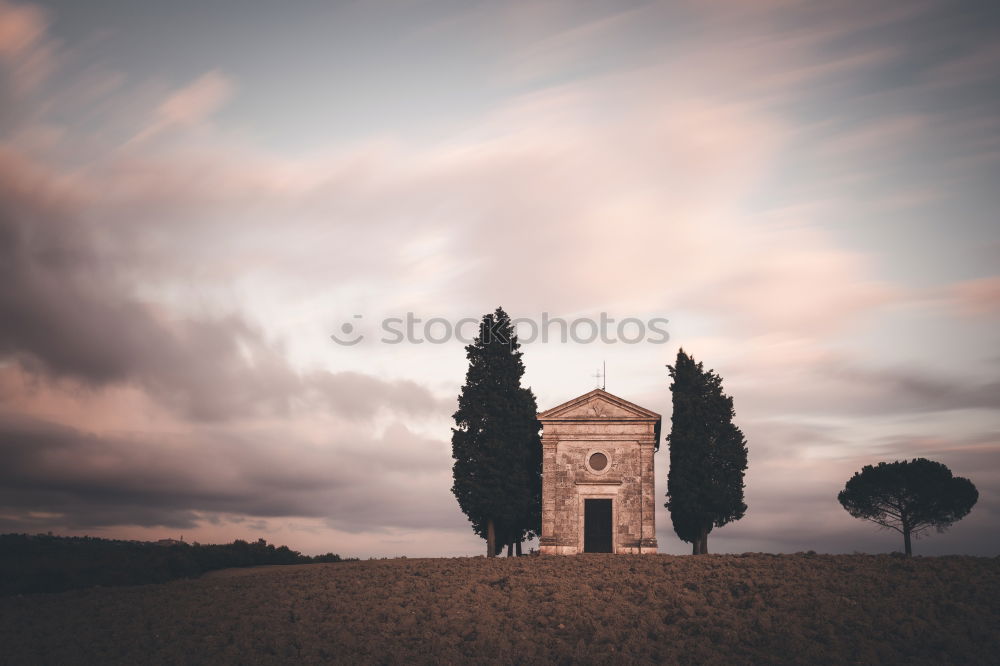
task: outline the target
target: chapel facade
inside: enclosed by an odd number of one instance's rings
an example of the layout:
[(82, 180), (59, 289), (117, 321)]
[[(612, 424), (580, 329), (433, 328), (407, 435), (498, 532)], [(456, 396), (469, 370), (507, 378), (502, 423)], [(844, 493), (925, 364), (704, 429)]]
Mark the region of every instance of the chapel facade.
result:
[(571, 554), (594, 552), (629, 554), (656, 553), (654, 454), (658, 447), (661, 422), (660, 415), (600, 389), (596, 389), (537, 415), (542, 427), (543, 469), (541, 554)]

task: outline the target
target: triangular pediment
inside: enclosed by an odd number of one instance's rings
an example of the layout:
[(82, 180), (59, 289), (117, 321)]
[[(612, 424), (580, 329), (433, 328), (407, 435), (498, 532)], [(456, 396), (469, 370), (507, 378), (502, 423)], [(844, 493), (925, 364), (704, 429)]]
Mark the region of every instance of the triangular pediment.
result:
[(538, 414), (539, 420), (576, 420), (623, 419), (660, 420), (660, 415), (600, 389), (597, 389)]

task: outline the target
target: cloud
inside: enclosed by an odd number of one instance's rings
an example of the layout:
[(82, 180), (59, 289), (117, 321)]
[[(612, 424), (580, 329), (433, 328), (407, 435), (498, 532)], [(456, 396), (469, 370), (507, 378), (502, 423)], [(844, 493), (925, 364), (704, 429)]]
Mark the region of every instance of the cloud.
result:
[(124, 433), (103, 435), (4, 413), (0, 417), (0, 514), (8, 517), (0, 529), (46, 529), (56, 526), (75, 530), (120, 525), (193, 528), (214, 514), (263, 517), (313, 517), (337, 529), (360, 532), (401, 527), (412, 529), (453, 528), (464, 522), (450, 493), (447, 446), (415, 435), (400, 424), (393, 425), (378, 439), (343, 423), (318, 444), (298, 439), (285, 428), (252, 432), (197, 430), (180, 433)]
[(14, 4), (2, 0), (0, 4), (0, 57), (7, 59), (13, 59), (22, 55), (40, 43), (46, 36), (48, 22), (45, 15), (36, 5)]
[(92, 228), (72, 213), (73, 193), (64, 192), (32, 164), (0, 152), (0, 269), (0, 314), (6, 323), (0, 333), (0, 355), (13, 359), (30, 372), (55, 379), (69, 378), (95, 387), (135, 382), (161, 401), (196, 420), (215, 420), (257, 414), (287, 414), (296, 400), (306, 399), (346, 416), (369, 418), (380, 408), (395, 408), (409, 413), (432, 412), (441, 406), (426, 388), (407, 381), (382, 380), (357, 373), (337, 373), (315, 370), (302, 373), (292, 369), (280, 346), (269, 341), (262, 331), (237, 313), (194, 317), (176, 316), (162, 306), (139, 299), (120, 276), (108, 268)]
[[(738, 404), (754, 413), (793, 414), (834, 417), (889, 416), (895, 414), (944, 412), (954, 410), (1000, 410), (1000, 382), (982, 382), (957, 376), (943, 376), (930, 371), (907, 367), (874, 367), (832, 355), (817, 363), (798, 367), (755, 363), (754, 369), (730, 374), (727, 381), (738, 398)], [(795, 390), (806, 385), (809, 390)]]
[[(416, 281), (440, 303), (503, 302), (527, 311), (551, 309), (553, 303), (570, 312), (628, 298), (627, 307), (649, 309), (687, 307), (696, 312), (731, 317), (735, 327), (806, 332), (832, 327), (881, 305), (893, 297), (892, 287), (870, 277), (863, 256), (844, 250), (812, 228), (808, 219), (750, 226), (730, 222), (742, 217), (739, 202), (752, 195), (776, 160), (790, 128), (763, 106), (713, 98), (693, 84), (690, 61), (553, 87), (523, 95), (469, 126), (450, 143), (425, 149), (403, 143), (367, 144), (335, 156), (289, 162), (242, 147), (201, 148), (163, 154), (126, 150), (77, 174), (79, 190), (102, 193), (93, 204), (105, 218), (105, 244), (121, 244), (115, 254), (140, 266), (140, 280), (162, 267), (167, 279), (195, 270), (216, 282), (264, 273), (275, 288), (353, 281), (394, 285), (401, 301)], [(178, 127), (204, 119), (223, 102), (233, 86), (215, 70), (161, 103), (152, 127)], [(382, 250), (381, 239), (413, 228), (412, 241), (432, 240), (430, 254), (415, 262), (395, 244)], [(596, 21), (589, 29), (620, 31), (636, 18), (628, 14)], [(677, 79), (668, 94), (636, 85), (642, 77)], [(625, 91), (630, 95), (629, 105), (609, 105)], [(546, 49), (582, 48), (575, 37), (569, 47), (551, 43)], [(507, 270), (512, 257), (520, 258), (518, 271)], [(324, 242), (336, 229), (337, 243)], [(593, 108), (609, 109), (596, 117)]]
[[(424, 151), (407, 145), (365, 146), (335, 158), (294, 166), (241, 155), (236, 160), (187, 154), (155, 159), (126, 156), (92, 173), (87, 185), (110, 181), (111, 203), (100, 204), (131, 246), (121, 253), (149, 268), (177, 271), (182, 261), (216, 279), (241, 279), (250, 264), (274, 276), (271, 285), (377, 281), (398, 286), (397, 297), (417, 281), (440, 302), (505, 302), (527, 311), (549, 310), (555, 302), (568, 312), (589, 308), (612, 299), (634, 309), (684, 308), (732, 317), (735, 326), (799, 332), (833, 328), (894, 298), (892, 287), (869, 276), (864, 256), (839, 248), (805, 219), (738, 225), (737, 202), (753, 192), (786, 132), (779, 123), (755, 109), (694, 99), (669, 101), (654, 95), (617, 114), (620, 125), (590, 117), (588, 110), (613, 92), (570, 87), (529, 95), (484, 120), (461, 141)], [(381, 238), (412, 228), (409, 241), (422, 246), (420, 262), (398, 244), (365, 255), (356, 249), (381, 247)], [(134, 206), (147, 209), (151, 200), (159, 203), (138, 225), (131, 222)], [(163, 238), (162, 227), (168, 224), (185, 233)], [(228, 229), (239, 239), (225, 244), (220, 237)], [(516, 272), (506, 269), (513, 257), (520, 258)], [(212, 224), (191, 224), (209, 214)], [(337, 243), (322, 242), (336, 230)]]
[(216, 69), (204, 74), (190, 84), (171, 93), (156, 109), (152, 121), (130, 141), (128, 145), (147, 141), (172, 128), (196, 125), (206, 120), (225, 104), (235, 90), (232, 81)]
[(0, 0), (0, 132), (10, 129), (33, 112), (26, 103), (25, 98), (37, 89), (55, 69), (57, 62), (57, 44), (47, 36), (48, 15), (36, 5), (10, 3), (5, 0)]
[(968, 316), (996, 316), (1000, 311), (1000, 276), (989, 277), (955, 283), (950, 288), (950, 300), (954, 307), (962, 314)]
[[(977, 116), (992, 107), (949, 96), (968, 123), (920, 96), (952, 74), (932, 64), (955, 57), (955, 80), (981, 81), (979, 45), (957, 48), (965, 33), (909, 40), (899, 26), (926, 28), (938, 5), (836, 8), (793, 2), (676, 7), (676, 34), (665, 40), (660, 6), (567, 22), (567, 6), (509, 13), (518, 37), (497, 61), (506, 96), (431, 138), (409, 127), (419, 119), (401, 112), (398, 125), (296, 157), (261, 147), (248, 132), (236, 138), (212, 119), (234, 97), (235, 83), (218, 68), (173, 91), (137, 86), (124, 75), (76, 79), (87, 94), (44, 86), (60, 47), (45, 31), (47, 15), (29, 6), (0, 3), (3, 109), (31, 109), (0, 150), (0, 446), (3, 458), (0, 503), (10, 529), (203, 528), (211, 522), (274, 525), (287, 518), (368, 544), (403, 531), (438, 536), (466, 528), (451, 496), (446, 418), (464, 363), (458, 347), (361, 347), (351, 356), (330, 354), (326, 317), (362, 311), (368, 324), (384, 312), (473, 317), (501, 303), (513, 314), (652, 313), (671, 317), (671, 334), (724, 375), (751, 437), (751, 515), (716, 536), (743, 548), (852, 549), (862, 531), (830, 500), (863, 456), (931, 450), (919, 436), (893, 442), (875, 437), (903, 421), (924, 426), (994, 416), (1000, 387), (988, 378), (963, 381), (964, 366), (947, 375), (894, 357), (894, 350), (847, 338), (863, 326), (881, 327), (890, 308), (911, 307), (921, 294), (863, 242), (883, 218), (853, 200), (860, 182), (872, 183), (881, 202), (930, 190), (916, 177), (897, 190), (890, 177), (921, 163), (941, 167), (925, 136), (947, 127), (966, 149), (994, 127)], [(925, 317), (960, 311), (977, 317), (996, 311), (996, 277), (929, 287)], [(560, 351), (531, 349), (531, 379), (548, 387), (570, 383)], [(643, 383), (664, 352), (634, 349), (635, 374), (621, 374), (623, 391)], [(948, 182), (935, 178), (936, 202), (948, 201)], [(64, 115), (92, 119), (64, 127)]]
[(171, 94), (160, 106), (157, 113), (161, 122), (168, 125), (189, 125), (202, 121), (217, 111), (229, 98), (233, 90), (233, 83), (216, 69), (203, 75), (189, 85)]

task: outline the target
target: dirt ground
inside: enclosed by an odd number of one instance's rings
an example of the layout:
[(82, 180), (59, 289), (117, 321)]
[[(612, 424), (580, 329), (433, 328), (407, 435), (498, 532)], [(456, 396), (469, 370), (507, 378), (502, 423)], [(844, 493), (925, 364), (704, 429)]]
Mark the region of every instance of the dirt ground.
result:
[(785, 555), (634, 556), (590, 555), (563, 557), (408, 559), (266, 567), (215, 572), (198, 579), (135, 587), (92, 589), (0, 599), (0, 660), (4, 663), (465, 663), (469, 661), (584, 663), (608, 662), (715, 663), (997, 663), (1000, 652), (1000, 558)]

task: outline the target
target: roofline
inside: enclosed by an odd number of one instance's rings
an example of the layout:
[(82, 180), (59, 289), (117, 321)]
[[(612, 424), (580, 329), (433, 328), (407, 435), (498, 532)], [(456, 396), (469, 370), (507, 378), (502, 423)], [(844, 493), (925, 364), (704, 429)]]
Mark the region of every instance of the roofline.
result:
[(610, 421), (618, 420), (623, 421), (662, 421), (661, 415), (599, 388), (596, 389), (537, 414), (538, 421), (558, 420), (567, 421), (589, 421), (594, 419), (576, 417), (566, 418), (560, 418), (558, 414), (586, 401), (595, 395), (599, 395), (611, 402), (629, 411), (638, 412), (637, 416), (615, 417), (602, 417), (601, 420)]

